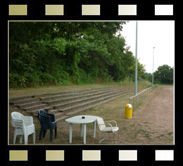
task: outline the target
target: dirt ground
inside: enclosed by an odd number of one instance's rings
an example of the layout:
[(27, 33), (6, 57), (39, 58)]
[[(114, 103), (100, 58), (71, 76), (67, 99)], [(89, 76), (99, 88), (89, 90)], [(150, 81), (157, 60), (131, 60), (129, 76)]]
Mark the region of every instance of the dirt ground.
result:
[[(129, 97), (133, 96), (133, 92), (130, 94), (110, 102), (93, 108), (80, 113), (79, 115), (93, 115), (102, 117), (105, 120), (114, 120), (117, 122), (119, 129), (119, 140), (114, 142), (106, 142), (104, 143), (119, 145), (174, 145), (174, 120), (173, 97), (173, 86), (158, 86), (147, 96), (143, 102), (133, 113), (133, 116), (130, 120), (125, 118), (125, 106), (129, 101)], [(51, 145), (55, 144), (60, 145), (69, 145), (69, 124), (62, 120), (57, 123), (57, 138), (53, 138), (52, 142), (49, 141), (49, 130), (44, 139), (39, 140), (39, 134), (40, 126), (39, 122), (35, 116), (34, 120), (34, 124), (36, 125), (36, 144)], [(93, 138), (93, 126), (90, 122), (87, 126), (87, 131), (86, 144), (95, 145), (101, 145), (97, 143), (103, 138), (113, 138), (113, 134), (103, 133), (99, 131), (97, 126), (96, 132), (96, 136), (97, 137)], [(72, 145), (83, 145), (83, 139), (80, 135), (80, 125), (76, 124), (73, 124), (73, 130)], [(12, 144), (13, 138), (13, 130), (10, 124), (9, 138), (10, 144)], [(29, 136), (29, 144), (32, 144), (32, 136)], [(10, 106), (10, 112), (14, 111), (14, 108)], [(16, 144), (19, 144), (18, 139)], [(117, 134), (115, 136), (117, 139)]]
[[(173, 86), (159, 86), (159, 87), (152, 91), (151, 95), (146, 99), (140, 107), (140, 108), (135, 111), (132, 119), (127, 119), (128, 123), (125, 124), (123, 129), (125, 128), (129, 130), (124, 136), (125, 138), (120, 140), (119, 143), (126, 144), (126, 143), (137, 144), (170, 144), (170, 145), (174, 144), (173, 142), (174, 132), (173, 134), (174, 128), (174, 119), (173, 98)], [(126, 141), (129, 137), (131, 141)], [(125, 135), (128, 134), (128, 136)]]

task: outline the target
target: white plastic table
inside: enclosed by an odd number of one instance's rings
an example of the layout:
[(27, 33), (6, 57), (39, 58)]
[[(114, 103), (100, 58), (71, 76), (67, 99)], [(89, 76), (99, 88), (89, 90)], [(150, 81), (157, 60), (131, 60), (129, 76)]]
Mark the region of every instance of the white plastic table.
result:
[[(93, 123), (93, 136), (95, 139), (96, 127), (96, 121), (98, 117), (99, 116), (85, 115), (78, 115), (80, 116), (76, 116), (66, 119), (65, 121), (69, 123), (70, 123), (69, 139), (69, 142), (72, 143), (72, 125), (73, 123), (78, 124), (80, 124), (80, 127), (81, 137), (83, 136), (83, 143), (86, 144), (86, 124), (89, 123)], [(82, 117), (85, 117), (83, 120)], [(84, 134), (84, 136), (82, 135)]]

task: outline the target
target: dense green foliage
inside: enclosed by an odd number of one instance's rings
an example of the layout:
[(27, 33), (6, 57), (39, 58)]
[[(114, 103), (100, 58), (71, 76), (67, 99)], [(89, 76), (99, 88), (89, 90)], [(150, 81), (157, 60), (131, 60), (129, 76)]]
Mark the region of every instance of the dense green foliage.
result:
[[(122, 32), (124, 22), (10, 22), (9, 25), (9, 88), (18, 87), (29, 87), (37, 85), (61, 85), (76, 84), (117, 81), (122, 81), (127, 77), (134, 81), (135, 58), (126, 45), (125, 40), (121, 35), (117, 35), (121, 30)], [(144, 72), (145, 70), (143, 65), (138, 62), (138, 76), (145, 77)]]
[(160, 84), (173, 84), (173, 68), (169, 67), (171, 66), (165, 65), (161, 65), (163, 66), (159, 66), (158, 69), (154, 74), (154, 82)]

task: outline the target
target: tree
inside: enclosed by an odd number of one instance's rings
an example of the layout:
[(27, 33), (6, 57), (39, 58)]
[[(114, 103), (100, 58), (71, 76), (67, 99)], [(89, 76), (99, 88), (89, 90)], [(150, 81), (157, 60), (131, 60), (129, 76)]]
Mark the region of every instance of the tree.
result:
[(169, 67), (171, 66), (165, 65), (161, 65), (163, 66), (159, 66), (158, 69), (154, 74), (154, 79), (155, 83), (169, 84), (173, 84), (173, 68)]
[[(60, 85), (74, 83), (74, 84), (93, 83), (97, 80), (101, 82), (114, 81), (120, 81), (125, 79), (125, 77), (134, 77), (134, 69), (135, 59), (132, 52), (129, 51), (129, 47), (126, 47), (125, 39), (121, 36), (116, 34), (120, 31), (122, 31), (124, 22), (9, 22), (9, 87), (30, 87), (36, 85), (44, 85), (55, 84)], [(140, 75), (144, 70), (144, 66), (138, 62), (138, 71)]]

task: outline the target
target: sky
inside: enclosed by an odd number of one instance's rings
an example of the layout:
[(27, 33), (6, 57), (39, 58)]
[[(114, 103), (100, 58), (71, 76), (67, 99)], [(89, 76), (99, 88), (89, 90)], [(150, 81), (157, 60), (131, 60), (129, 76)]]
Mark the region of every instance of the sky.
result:
[[(175, 35), (174, 26), (175, 22), (173, 21), (138, 21), (138, 37), (137, 58), (139, 59), (140, 63), (145, 65), (146, 72), (151, 73), (152, 73), (153, 69), (153, 47), (155, 47), (154, 52), (154, 73), (158, 68), (158, 67), (163, 65), (166, 64), (172, 67), (174, 67), (175, 50)], [(130, 46), (130, 51), (132, 51), (134, 56), (135, 56), (136, 36), (136, 21), (130, 21), (125, 24), (123, 24), (123, 29), (121, 33), (121, 35), (125, 38), (127, 47), (128, 46)]]

